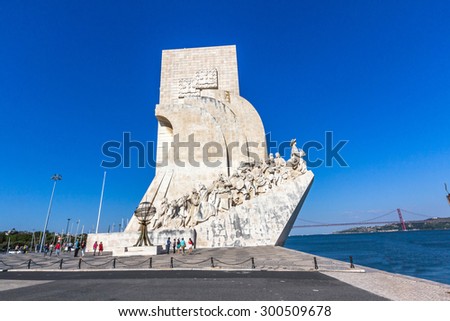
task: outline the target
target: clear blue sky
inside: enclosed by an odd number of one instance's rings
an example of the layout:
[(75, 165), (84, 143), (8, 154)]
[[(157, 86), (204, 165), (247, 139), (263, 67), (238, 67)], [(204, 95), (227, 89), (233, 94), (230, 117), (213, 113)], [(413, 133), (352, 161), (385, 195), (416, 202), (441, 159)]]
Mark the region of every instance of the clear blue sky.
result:
[[(160, 1), (12, 1), (0, 0), (0, 9), (0, 229), (39, 230), (43, 228), (52, 187), (51, 174), (60, 173), (64, 179), (57, 186), (49, 227), (51, 231), (64, 229), (68, 219), (79, 220), (87, 232), (96, 222), (103, 174), (101, 147), (107, 140), (120, 140), (123, 132), (131, 132), (133, 139), (143, 141), (156, 140), (157, 130), (154, 108), (159, 99), (161, 50), (235, 44), (237, 48), (241, 94), (256, 107), (268, 131), (277, 142), (296, 137), (299, 143), (314, 140), (324, 143), (325, 131), (333, 131), (335, 140), (349, 140), (340, 153), (350, 166), (344, 168), (337, 165), (315, 168), (315, 181), (299, 218), (319, 222), (345, 222), (369, 219), (399, 207), (431, 216), (450, 216), (450, 209), (445, 200), (444, 182), (450, 182), (450, 3), (445, 1)], [(132, 167), (108, 170), (100, 231), (106, 231), (109, 225), (130, 217), (154, 175), (154, 168), (138, 168), (136, 158)], [(309, 234), (329, 232), (338, 229), (298, 229), (293, 234)], [(325, 156), (319, 152), (312, 156)]]

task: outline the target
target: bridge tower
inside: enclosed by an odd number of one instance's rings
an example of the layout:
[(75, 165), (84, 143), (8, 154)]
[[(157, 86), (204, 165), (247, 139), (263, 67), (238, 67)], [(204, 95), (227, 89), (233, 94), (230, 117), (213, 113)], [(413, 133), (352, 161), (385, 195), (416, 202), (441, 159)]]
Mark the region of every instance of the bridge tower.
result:
[(397, 211), (401, 225), (402, 229), (402, 231), (406, 231), (407, 230), (406, 227), (402, 214), (400, 209), (398, 207)]
[(450, 194), (448, 190), (447, 185), (448, 184), (444, 183), (445, 189), (447, 193), (447, 194), (446, 198), (447, 197), (448, 204), (450, 205)]

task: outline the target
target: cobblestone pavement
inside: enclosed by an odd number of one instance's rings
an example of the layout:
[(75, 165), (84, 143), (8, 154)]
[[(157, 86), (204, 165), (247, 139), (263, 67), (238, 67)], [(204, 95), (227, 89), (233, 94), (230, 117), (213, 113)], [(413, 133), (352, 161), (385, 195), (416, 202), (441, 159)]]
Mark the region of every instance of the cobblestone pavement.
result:
[(365, 267), (365, 273), (356, 273), (350, 274), (335, 272), (325, 272), (325, 274), (343, 282), (368, 291), (372, 293), (389, 299), (395, 301), (450, 301), (450, 286), (422, 279), (371, 269)]
[[(164, 254), (153, 256), (112, 257), (110, 253), (105, 252), (103, 256), (93, 256), (91, 252), (82, 257), (74, 258), (71, 253), (64, 253), (59, 257), (45, 257), (41, 254), (9, 254), (0, 256), (0, 269), (14, 270), (33, 271), (66, 271), (70, 270), (85, 271), (114, 269), (119, 270), (140, 269), (181, 270), (256, 270), (279, 271), (303, 271), (320, 272), (354, 286), (391, 300), (413, 300), (434, 301), (443, 300), (450, 301), (450, 286), (430, 281), (381, 271), (357, 265), (352, 269), (349, 263), (316, 256), (301, 252), (280, 247), (264, 246), (260, 247), (232, 248), (197, 249), (191, 254)], [(316, 258), (317, 268), (316, 268), (314, 258)]]

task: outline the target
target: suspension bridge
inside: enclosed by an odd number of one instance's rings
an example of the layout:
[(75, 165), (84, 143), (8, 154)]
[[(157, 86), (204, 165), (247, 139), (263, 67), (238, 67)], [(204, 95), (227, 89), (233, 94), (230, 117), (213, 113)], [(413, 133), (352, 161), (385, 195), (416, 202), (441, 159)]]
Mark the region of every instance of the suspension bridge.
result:
[[(387, 213), (377, 216), (373, 218), (361, 221), (356, 222), (330, 223), (317, 222), (301, 219), (296, 220), (307, 223), (303, 225), (296, 225), (292, 228), (310, 228), (317, 227), (340, 226), (360, 226), (365, 225), (396, 224), (400, 223), (402, 230), (405, 231), (408, 229), (406, 227), (407, 223), (412, 223), (421, 222), (427, 219), (432, 219), (432, 216), (412, 212), (407, 210), (398, 208)], [(407, 216), (417, 217), (421, 217), (421, 219), (411, 219), (405, 220), (403, 216), (403, 212), (409, 215)], [(396, 220), (387, 220), (393, 216), (396, 216)]]

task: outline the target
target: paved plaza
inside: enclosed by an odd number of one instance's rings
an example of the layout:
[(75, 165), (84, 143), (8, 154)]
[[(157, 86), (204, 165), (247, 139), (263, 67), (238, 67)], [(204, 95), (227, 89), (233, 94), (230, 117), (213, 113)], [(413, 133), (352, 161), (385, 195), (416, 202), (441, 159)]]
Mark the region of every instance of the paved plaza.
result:
[(45, 257), (41, 254), (10, 254), (0, 256), (0, 268), (7, 272), (0, 273), (0, 300), (174, 300), (256, 300), (428, 300), (432, 301), (450, 300), (450, 286), (429, 281), (381, 271), (356, 265), (352, 269), (349, 263), (325, 258), (280, 247), (264, 246), (262, 247), (206, 249), (197, 249), (191, 254), (164, 254), (148, 257), (137, 256), (129, 257), (114, 257), (107, 252), (102, 256), (93, 256), (91, 252), (80, 258), (74, 258), (72, 253), (65, 253), (58, 257)]

